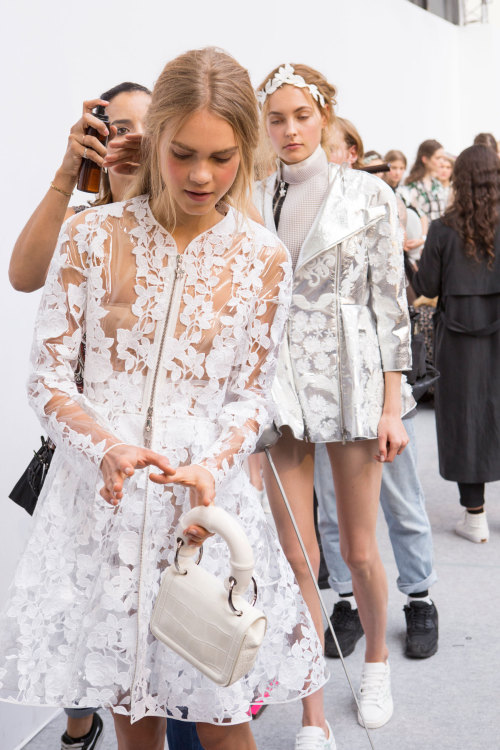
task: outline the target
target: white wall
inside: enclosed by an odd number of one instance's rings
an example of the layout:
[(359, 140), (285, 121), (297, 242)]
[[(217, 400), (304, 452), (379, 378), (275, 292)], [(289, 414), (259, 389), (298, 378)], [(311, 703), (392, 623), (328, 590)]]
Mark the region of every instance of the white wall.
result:
[[(0, 376), (4, 398), (2, 408), (0, 494), (2, 509), (0, 532), (0, 603), (3, 599), (30, 526), (30, 519), (6, 498), (38, 442), (40, 428), (26, 404), (24, 389), (32, 325), (39, 294), (26, 296), (12, 291), (7, 280), (8, 259), (17, 234), (48, 186), (63, 154), (69, 126), (78, 119), (83, 98), (92, 98), (119, 81), (130, 79), (151, 86), (165, 61), (184, 49), (210, 44), (224, 47), (248, 67), (256, 85), (276, 63), (301, 60), (319, 68), (338, 86), (338, 112), (356, 123), (368, 149), (400, 148), (412, 158), (420, 141), (435, 136), (451, 151), (459, 152), (480, 129), (500, 132), (500, 102), (493, 92), (493, 75), (499, 70), (500, 28), (476, 26), (461, 30), (403, 0), (291, 0), (286, 3), (276, 0), (211, 4), (197, 0), (186, 3), (129, 0), (71, 3), (66, 0), (19, 0), (4, 4), (2, 23), (4, 33), (0, 53), (2, 88), (0, 211), (1, 223), (0, 290), (2, 330)], [(0, 748), (11, 750), (48, 715), (46, 710), (19, 709), (0, 703)]]

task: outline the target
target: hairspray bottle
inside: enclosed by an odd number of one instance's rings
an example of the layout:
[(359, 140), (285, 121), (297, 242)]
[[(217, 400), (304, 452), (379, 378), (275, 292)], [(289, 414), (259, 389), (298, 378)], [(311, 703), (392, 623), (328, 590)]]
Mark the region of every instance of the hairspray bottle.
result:
[[(98, 193), (99, 191), (101, 174), (102, 170), (96, 163), (86, 157), (82, 162), (78, 178), (77, 189), (83, 192), (94, 193)], [(93, 115), (108, 125), (110, 119), (105, 112), (105, 106), (99, 105), (93, 110)], [(105, 145), (107, 144), (107, 136), (104, 136), (92, 127), (88, 127), (86, 131), (87, 135), (95, 136), (99, 141)]]

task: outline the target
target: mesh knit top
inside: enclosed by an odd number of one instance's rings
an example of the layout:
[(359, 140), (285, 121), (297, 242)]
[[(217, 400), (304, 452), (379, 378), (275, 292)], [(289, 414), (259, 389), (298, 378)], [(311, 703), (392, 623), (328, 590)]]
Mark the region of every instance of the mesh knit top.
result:
[(288, 165), (280, 161), (280, 179), (289, 185), (282, 208), (277, 229), (277, 234), (290, 252), (293, 268), (295, 268), (301, 248), (320, 208), (327, 191), (329, 178), (327, 157), (322, 147), (318, 145), (317, 149), (306, 159), (296, 164)]

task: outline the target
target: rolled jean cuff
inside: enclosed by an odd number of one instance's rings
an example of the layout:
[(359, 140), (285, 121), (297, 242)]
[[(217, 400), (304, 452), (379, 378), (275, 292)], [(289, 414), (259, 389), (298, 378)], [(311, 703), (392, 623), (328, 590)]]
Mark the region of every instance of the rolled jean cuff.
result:
[(434, 569), (431, 574), (426, 578), (416, 583), (404, 583), (398, 578), (397, 582), (397, 586), (400, 592), (406, 595), (410, 595), (424, 591), (430, 588), (437, 580), (437, 575)]
[(87, 707), (83, 708), (64, 708), (64, 711), (69, 718), (77, 719), (81, 719), (87, 717), (96, 713), (98, 709), (94, 707)]
[(338, 593), (338, 594), (343, 595), (352, 593), (353, 589), (352, 584), (352, 580), (350, 579), (345, 582), (338, 582), (333, 580), (331, 576), (329, 576), (328, 581), (330, 588)]

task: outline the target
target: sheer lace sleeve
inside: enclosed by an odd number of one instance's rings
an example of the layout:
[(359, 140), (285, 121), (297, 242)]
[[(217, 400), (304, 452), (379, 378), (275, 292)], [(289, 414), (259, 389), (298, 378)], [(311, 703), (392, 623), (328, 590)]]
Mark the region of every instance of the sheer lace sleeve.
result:
[(260, 431), (273, 419), (271, 396), (271, 388), (275, 373), (278, 353), (283, 334), (291, 297), (291, 268), (288, 252), (279, 244), (272, 247), (266, 247), (260, 252), (254, 269), (243, 268), (240, 272), (255, 279), (253, 309), (246, 326), (241, 329), (240, 342), (229, 380), (225, 403), (219, 418), (220, 434), (205, 455), (192, 462), (206, 467), (213, 475), (217, 486), (231, 474), (240, 468), (244, 460), (254, 450)]
[(367, 231), (371, 296), (371, 307), (376, 319), (377, 333), (381, 355), (383, 371), (401, 371), (411, 368), (410, 332), (408, 307), (405, 286), (404, 263), (402, 244), (403, 238), (398, 219), (396, 202), (390, 187), (383, 185), (379, 197), (386, 205), (386, 215)]
[(119, 441), (98, 419), (84, 395), (79, 393), (75, 381), (75, 374), (85, 323), (85, 313), (89, 272), (86, 255), (82, 250), (84, 244), (76, 241), (78, 217), (71, 220), (63, 226), (46, 282), (36, 321), (31, 358), (32, 372), (28, 382), (28, 394), (30, 402), (47, 432), (59, 450), (64, 451), (73, 467), (90, 481), (96, 481), (103, 454), (107, 448)]

